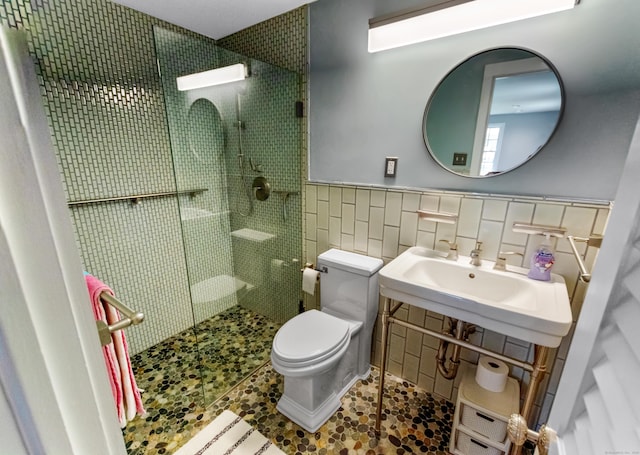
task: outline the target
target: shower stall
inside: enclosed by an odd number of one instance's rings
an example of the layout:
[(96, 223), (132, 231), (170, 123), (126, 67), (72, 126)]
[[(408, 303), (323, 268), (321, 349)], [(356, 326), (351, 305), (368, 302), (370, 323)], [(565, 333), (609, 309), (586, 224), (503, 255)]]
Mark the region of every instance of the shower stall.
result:
[[(164, 330), (167, 334), (164, 340), (133, 356), (132, 361), (137, 370), (139, 386), (147, 391), (143, 395), (148, 412), (161, 415), (127, 426), (124, 433), (130, 453), (135, 453), (150, 433), (165, 432), (178, 415), (180, 431), (188, 425), (181, 416), (196, 412), (191, 408), (209, 405), (269, 360), (272, 339), (279, 327), (299, 312), (301, 295), (300, 264), (302, 242), (301, 143), (302, 119), (296, 115), (296, 103), (300, 98), (300, 78), (298, 74), (221, 48), (210, 41), (154, 26), (154, 37), (168, 125), (184, 252), (185, 264), (176, 264), (176, 269), (186, 269), (190, 300), (172, 305), (189, 305), (192, 318), (188, 326), (176, 322), (175, 328), (148, 326), (147, 330)], [(183, 91), (178, 90), (176, 78), (238, 63), (244, 63), (249, 74), (245, 80), (214, 86)], [(158, 318), (171, 325), (171, 314)]]

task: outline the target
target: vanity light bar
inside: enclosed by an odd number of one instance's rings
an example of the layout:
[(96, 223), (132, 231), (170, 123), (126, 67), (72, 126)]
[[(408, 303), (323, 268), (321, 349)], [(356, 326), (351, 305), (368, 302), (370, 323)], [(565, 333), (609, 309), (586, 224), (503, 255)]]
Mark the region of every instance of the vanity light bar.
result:
[(368, 49), (371, 53), (408, 45), (516, 21), (570, 9), (577, 4), (579, 0), (448, 0), (425, 7), (405, 10), (369, 20)]
[(558, 227), (542, 225), (531, 224), (516, 222), (514, 221), (512, 231), (518, 233), (522, 233), (534, 235), (548, 235), (553, 237), (562, 238), (566, 236), (567, 229), (563, 227)]
[(215, 69), (183, 76), (176, 78), (178, 91), (183, 91), (201, 88), (243, 80), (247, 77), (247, 69), (245, 64), (241, 63)]
[(448, 224), (455, 224), (458, 219), (458, 215), (442, 212), (436, 212), (424, 210), (417, 210), (419, 218), (431, 221), (443, 223)]

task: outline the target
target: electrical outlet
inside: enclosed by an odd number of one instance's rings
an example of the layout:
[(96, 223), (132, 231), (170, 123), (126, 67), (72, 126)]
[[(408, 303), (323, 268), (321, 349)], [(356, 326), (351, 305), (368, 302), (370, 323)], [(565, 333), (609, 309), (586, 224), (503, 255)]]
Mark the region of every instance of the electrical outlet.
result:
[(386, 157), (385, 162), (385, 177), (395, 177), (397, 170), (397, 164), (398, 158), (396, 157)]

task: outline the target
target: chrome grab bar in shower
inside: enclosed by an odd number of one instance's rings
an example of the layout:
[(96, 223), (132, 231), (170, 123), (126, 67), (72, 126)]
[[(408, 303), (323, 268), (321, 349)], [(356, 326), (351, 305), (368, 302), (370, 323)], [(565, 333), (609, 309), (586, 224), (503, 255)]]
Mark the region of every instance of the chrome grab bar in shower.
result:
[(103, 292), (99, 295), (101, 299), (118, 310), (124, 317), (112, 325), (108, 325), (102, 321), (96, 321), (100, 340), (102, 346), (108, 345), (111, 341), (111, 334), (118, 330), (120, 330), (130, 326), (140, 324), (144, 319), (144, 314), (131, 309), (116, 298), (107, 292)]
[(97, 203), (128, 200), (135, 204), (139, 203), (142, 198), (153, 198), (169, 196), (176, 196), (188, 194), (191, 198), (198, 194), (208, 191), (207, 187), (199, 189), (193, 189), (181, 191), (166, 192), (142, 194), (127, 196), (111, 197), (94, 199), (74, 201), (68, 202), (68, 206), (73, 206)]

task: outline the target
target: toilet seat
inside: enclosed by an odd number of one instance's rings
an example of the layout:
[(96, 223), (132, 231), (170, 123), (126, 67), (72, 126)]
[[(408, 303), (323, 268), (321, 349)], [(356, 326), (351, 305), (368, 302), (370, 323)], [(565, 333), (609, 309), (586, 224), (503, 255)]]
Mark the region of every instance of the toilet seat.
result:
[(299, 368), (311, 365), (316, 365), (325, 360), (346, 349), (350, 340), (350, 324), (343, 320), (317, 310), (309, 310), (293, 318), (284, 324), (278, 331), (274, 339), (272, 347), (272, 360), (276, 360), (279, 365), (289, 368)]

